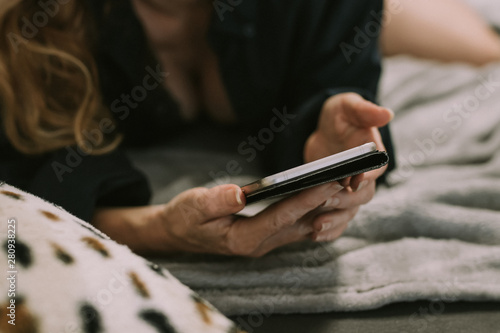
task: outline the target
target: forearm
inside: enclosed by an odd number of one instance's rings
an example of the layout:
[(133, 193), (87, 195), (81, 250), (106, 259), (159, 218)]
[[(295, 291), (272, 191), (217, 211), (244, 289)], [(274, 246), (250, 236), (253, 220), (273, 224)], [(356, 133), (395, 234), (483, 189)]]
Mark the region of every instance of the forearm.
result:
[(381, 39), (382, 50), (385, 56), (390, 56), (400, 54), (408, 54), (424, 58), (430, 58), (445, 61), (457, 61), (468, 62), (479, 65), (500, 60), (500, 39), (480, 16), (465, 4), (460, 1), (454, 0), (426, 1), (416, 1), (404, 0), (395, 2), (386, 0), (386, 14), (388, 21), (382, 32)]
[(176, 251), (168, 240), (168, 235), (159, 218), (160, 212), (164, 207), (160, 205), (154, 206), (129, 207), (121, 208), (100, 208), (93, 214), (92, 224), (111, 238), (119, 243), (126, 245), (133, 251), (140, 254), (155, 255), (172, 253)]

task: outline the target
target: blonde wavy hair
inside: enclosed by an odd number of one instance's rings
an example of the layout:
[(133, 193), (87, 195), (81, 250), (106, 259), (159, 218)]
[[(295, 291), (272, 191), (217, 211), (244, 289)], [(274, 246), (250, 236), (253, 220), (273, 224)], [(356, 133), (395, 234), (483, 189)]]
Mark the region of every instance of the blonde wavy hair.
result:
[(50, 3), (58, 5), (57, 11), (52, 9), (49, 13), (45, 3), (42, 9), (42, 1), (26, 0), (0, 0), (0, 30), (3, 34), (0, 38), (0, 109), (3, 128), (10, 143), (19, 151), (26, 154), (42, 154), (70, 145), (77, 145), (86, 153), (101, 154), (113, 150), (119, 143), (121, 138), (119, 134), (107, 135), (102, 134), (101, 139), (90, 147), (84, 133), (99, 130), (99, 121), (106, 119), (113, 120), (111, 114), (103, 105), (99, 89), (96, 65), (90, 48), (92, 27), (89, 16), (81, 0), (66, 1), (62, 4), (55, 0)]

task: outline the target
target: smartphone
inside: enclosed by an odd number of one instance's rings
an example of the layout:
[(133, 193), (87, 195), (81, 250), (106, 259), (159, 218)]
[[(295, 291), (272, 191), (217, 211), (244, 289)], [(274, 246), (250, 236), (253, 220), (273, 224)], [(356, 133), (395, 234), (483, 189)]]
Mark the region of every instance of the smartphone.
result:
[(246, 197), (247, 204), (267, 199), (288, 195), (311, 187), (330, 182), (339, 180), (359, 174), (382, 167), (388, 163), (389, 158), (386, 152), (377, 150), (375, 143), (371, 142), (303, 165), (266, 177), (241, 187)]

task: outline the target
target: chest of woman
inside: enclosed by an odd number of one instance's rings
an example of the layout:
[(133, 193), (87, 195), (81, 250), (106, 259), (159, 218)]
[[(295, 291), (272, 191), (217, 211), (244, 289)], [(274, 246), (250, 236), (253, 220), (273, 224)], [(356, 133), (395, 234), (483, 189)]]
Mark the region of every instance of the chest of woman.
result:
[(219, 63), (206, 38), (212, 15), (211, 6), (207, 6), (208, 2), (202, 5), (194, 3), (168, 10), (162, 9), (142, 0), (134, 0), (134, 6), (137, 14), (143, 26), (153, 53), (168, 76), (164, 83), (164, 87), (178, 103), (182, 117), (188, 121), (194, 120), (205, 112), (216, 121), (223, 123), (230, 123), (235, 121), (235, 115), (232, 109), (220, 72)]

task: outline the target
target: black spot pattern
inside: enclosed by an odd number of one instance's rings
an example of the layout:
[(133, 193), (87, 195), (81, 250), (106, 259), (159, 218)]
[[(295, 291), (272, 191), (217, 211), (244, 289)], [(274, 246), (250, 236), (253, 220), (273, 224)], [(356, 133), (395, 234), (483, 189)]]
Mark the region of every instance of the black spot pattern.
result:
[(167, 277), (164, 273), (163, 269), (158, 265), (150, 262), (147, 263), (147, 264), (149, 268), (159, 275), (165, 278), (167, 278)]
[(150, 294), (146, 286), (143, 281), (139, 278), (138, 274), (134, 272), (129, 272), (129, 276), (133, 285), (140, 296), (144, 298), (149, 298)]
[(176, 333), (175, 329), (170, 325), (168, 318), (162, 313), (158, 311), (152, 309), (148, 309), (140, 312), (139, 317), (155, 328), (156, 328), (159, 333)]
[(65, 264), (72, 264), (74, 261), (73, 257), (69, 254), (61, 247), (58, 245), (54, 243), (52, 243), (52, 246), (55, 252), (56, 257), (60, 260)]
[(204, 301), (198, 294), (194, 293), (193, 293), (189, 296), (194, 300), (192, 301), (197, 302), (204, 303)]
[(13, 199), (18, 200), (23, 200), (23, 197), (19, 194), (10, 191), (4, 190), (3, 189), (0, 193)]
[(85, 303), (80, 307), (79, 312), (82, 323), (83, 333), (98, 333), (103, 331), (102, 328), (101, 320), (100, 316), (98, 312), (91, 304)]
[(195, 304), (196, 308), (198, 311), (202, 319), (207, 325), (211, 325), (212, 322), (210, 314), (212, 310), (212, 308), (198, 295), (194, 293), (190, 295)]
[[(27, 268), (31, 265), (33, 260), (30, 248), (24, 243), (18, 239), (17, 238), (15, 244), (16, 264), (19, 263), (25, 268)], [(4, 241), (3, 247), (7, 254), (8, 254), (8, 241)]]
[(22, 266), (26, 267), (25, 268), (29, 267), (32, 263), (33, 259), (32, 258), (31, 250), (24, 242), (17, 240), (16, 241), (16, 258), (18, 259)]
[(61, 221), (60, 217), (53, 213), (45, 210), (40, 210), (40, 212), (44, 217), (53, 221)]
[(91, 237), (83, 237), (81, 240), (85, 243), (92, 249), (96, 251), (102, 255), (104, 257), (109, 258), (110, 256), (109, 252), (106, 248), (103, 243), (96, 239)]

